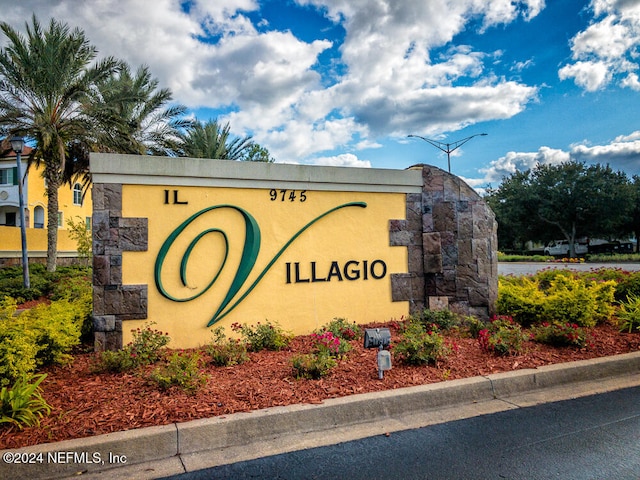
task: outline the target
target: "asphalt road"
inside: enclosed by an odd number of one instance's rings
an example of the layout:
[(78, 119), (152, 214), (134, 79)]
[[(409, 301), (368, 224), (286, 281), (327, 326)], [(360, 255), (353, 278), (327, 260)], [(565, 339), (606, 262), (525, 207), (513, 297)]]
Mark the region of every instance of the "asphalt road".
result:
[(640, 270), (640, 263), (572, 263), (550, 262), (500, 262), (498, 265), (498, 273), (501, 275), (524, 275), (536, 273), (539, 270), (552, 268), (555, 269), (569, 269), (581, 271), (588, 271), (593, 269), (606, 268), (615, 268), (630, 271), (636, 271)]
[(599, 395), (523, 408), (452, 422), (349, 442), (258, 459), (170, 477), (176, 480), (217, 479), (259, 479), (270, 480), (319, 479), (380, 480), (443, 479), (460, 480), (489, 479), (636, 480), (640, 479), (640, 386)]

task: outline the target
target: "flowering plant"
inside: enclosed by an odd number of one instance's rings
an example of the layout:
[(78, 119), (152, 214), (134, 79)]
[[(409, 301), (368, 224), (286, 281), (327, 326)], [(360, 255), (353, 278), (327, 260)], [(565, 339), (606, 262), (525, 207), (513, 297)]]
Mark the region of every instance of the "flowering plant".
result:
[(581, 348), (587, 346), (587, 335), (584, 329), (580, 327), (575, 323), (543, 322), (542, 324), (532, 327), (531, 331), (533, 340), (537, 342), (557, 346), (575, 346)]
[(359, 338), (362, 334), (362, 329), (354, 322), (350, 322), (346, 319), (342, 318), (334, 318), (332, 321), (322, 327), (320, 334), (324, 331), (331, 331), (335, 336), (348, 341)]
[(397, 355), (401, 362), (411, 365), (426, 365), (430, 364), (434, 365), (451, 353), (452, 349), (445, 341), (443, 336), (435, 328), (432, 330), (427, 330), (423, 324), (410, 320), (402, 334), (402, 338), (393, 348), (394, 355)]
[(328, 330), (320, 334), (316, 333), (311, 334), (311, 336), (314, 341), (314, 345), (320, 354), (327, 354), (335, 356), (339, 355), (341, 353), (341, 339)]
[(513, 355), (517, 353), (522, 349), (522, 345), (527, 338), (520, 325), (514, 322), (511, 317), (502, 315), (492, 318), (489, 328), (480, 330), (478, 334), (478, 341), (481, 348), (485, 351), (499, 355)]

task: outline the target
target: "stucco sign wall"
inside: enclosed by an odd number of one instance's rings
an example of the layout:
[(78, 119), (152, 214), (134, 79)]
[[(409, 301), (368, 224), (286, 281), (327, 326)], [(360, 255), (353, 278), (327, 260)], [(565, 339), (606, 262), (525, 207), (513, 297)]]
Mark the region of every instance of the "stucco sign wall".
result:
[[(130, 340), (130, 330), (152, 320), (171, 336), (174, 347), (192, 347), (208, 342), (211, 328), (239, 323), (275, 322), (297, 334), (308, 333), (338, 316), (360, 323), (391, 320), (429, 306), (427, 291), (429, 284), (425, 268), (423, 219), (425, 194), (424, 167), (401, 171), (232, 162), (227, 161), (95, 154), (90, 158), (94, 184), (94, 322), (97, 348), (117, 348)], [(440, 306), (456, 305), (456, 296), (438, 295), (437, 289), (432, 291)], [(442, 275), (446, 266), (441, 257), (436, 266)], [(483, 301), (485, 313), (489, 311), (489, 301)]]

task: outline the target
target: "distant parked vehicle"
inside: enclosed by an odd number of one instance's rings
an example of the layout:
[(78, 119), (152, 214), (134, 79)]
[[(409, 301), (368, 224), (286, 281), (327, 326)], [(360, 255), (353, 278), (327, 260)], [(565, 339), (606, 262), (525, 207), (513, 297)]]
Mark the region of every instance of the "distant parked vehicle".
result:
[[(569, 256), (570, 250), (570, 243), (566, 240), (554, 240), (549, 243), (544, 249), (544, 254), (547, 255), (557, 257), (565, 257)], [(589, 253), (589, 249), (588, 245), (581, 243), (575, 242), (574, 245), (576, 255), (584, 255)]]
[(600, 242), (596, 241), (589, 244), (589, 253), (593, 254), (612, 253), (634, 253), (634, 246), (632, 242), (622, 242), (618, 241), (604, 242)]

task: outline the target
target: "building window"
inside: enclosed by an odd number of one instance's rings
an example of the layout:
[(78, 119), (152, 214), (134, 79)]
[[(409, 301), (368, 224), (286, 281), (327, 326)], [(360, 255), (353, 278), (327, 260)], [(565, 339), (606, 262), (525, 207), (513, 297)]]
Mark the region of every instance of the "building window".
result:
[(40, 229), (44, 228), (45, 215), (43, 207), (38, 205), (34, 209), (34, 228), (38, 228)]
[(0, 184), (7, 185), (13, 185), (14, 183), (14, 170), (16, 170), (12, 168), (8, 168), (6, 169), (0, 169)]
[(61, 228), (63, 227), (63, 212), (59, 211), (58, 212), (58, 227)]
[(17, 226), (16, 219), (16, 213), (14, 212), (6, 212), (5, 215), (5, 225), (8, 226)]
[(89, 231), (90, 231), (92, 226), (91, 217), (86, 217), (86, 230)]
[(73, 188), (73, 204), (76, 205), (82, 205), (82, 186), (78, 183), (76, 183)]

